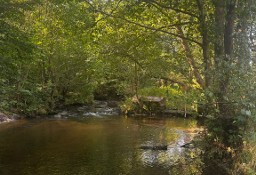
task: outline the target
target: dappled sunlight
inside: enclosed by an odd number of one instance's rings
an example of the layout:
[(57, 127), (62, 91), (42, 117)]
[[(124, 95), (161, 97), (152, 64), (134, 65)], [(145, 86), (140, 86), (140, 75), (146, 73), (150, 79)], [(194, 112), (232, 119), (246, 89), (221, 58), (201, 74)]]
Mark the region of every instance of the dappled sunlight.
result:
[[(256, 116), (256, 3), (252, 0), (127, 0), (0, 0), (0, 175), (99, 175), (103, 174), (134, 175), (200, 175), (220, 174), (225, 175), (244, 173), (255, 175), (255, 136)], [(20, 119), (31, 119), (16, 121)]]

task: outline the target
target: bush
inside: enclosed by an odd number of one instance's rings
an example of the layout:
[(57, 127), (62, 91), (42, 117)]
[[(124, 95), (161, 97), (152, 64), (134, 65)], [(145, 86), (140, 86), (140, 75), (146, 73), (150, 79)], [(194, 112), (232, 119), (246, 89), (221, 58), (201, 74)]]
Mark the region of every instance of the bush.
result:
[(195, 90), (196, 89), (190, 90), (186, 90), (182, 88), (177, 85), (173, 85), (173, 86), (151, 87), (144, 88), (139, 90), (139, 96), (153, 96), (164, 97), (166, 100), (166, 104), (168, 108), (182, 110), (192, 110), (197, 110), (197, 102), (199, 98), (199, 91)]
[[(196, 111), (197, 109), (197, 102), (201, 93), (197, 90), (192, 90), (186, 91), (178, 86), (168, 86), (156, 87), (152, 86), (154, 87), (148, 87), (140, 89), (139, 88), (138, 95), (140, 97), (148, 97), (150, 96), (161, 97), (165, 98), (166, 102), (166, 107), (171, 109), (184, 110)], [(126, 112), (130, 111), (134, 111), (138, 110), (139, 106), (135, 104), (135, 97), (129, 97), (128, 96), (121, 107), (122, 111)], [(145, 110), (147, 110), (146, 107)]]

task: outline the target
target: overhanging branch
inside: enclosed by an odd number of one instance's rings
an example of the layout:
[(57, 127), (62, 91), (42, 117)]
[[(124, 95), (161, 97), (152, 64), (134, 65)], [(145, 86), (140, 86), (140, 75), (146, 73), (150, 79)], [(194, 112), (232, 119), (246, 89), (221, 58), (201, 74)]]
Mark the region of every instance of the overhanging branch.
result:
[[(202, 47), (202, 43), (191, 38), (186, 37), (183, 35), (176, 34), (176, 33), (165, 30), (163, 29), (167, 27), (168, 26), (164, 26), (157, 28), (153, 27), (148, 25), (142, 24), (138, 22), (130, 20), (124, 17), (119, 16), (115, 16), (114, 13), (114, 12), (118, 7), (122, 0), (120, 0), (114, 9), (114, 10), (111, 11), (111, 13), (108, 13), (102, 10), (98, 9), (91, 4), (89, 0), (84, 1), (91, 7), (95, 9), (95, 11), (107, 16), (108, 17), (117, 18), (125, 21), (131, 24), (133, 24), (142, 28), (151, 30), (155, 32), (159, 32), (174, 36), (188, 41), (196, 44)], [(178, 26), (184, 24), (184, 25), (189, 23), (187, 22), (185, 23), (178, 23), (170, 25), (169, 27), (173, 27)], [(157, 3), (158, 2), (152, 1), (153, 2)], [(179, 11), (181, 10), (177, 10), (175, 11)]]
[[(143, 28), (151, 30), (156, 32), (160, 32), (174, 36), (179, 38), (184, 39), (188, 41), (192, 42), (200, 46), (201, 47), (202, 45), (203, 44), (198, 41), (186, 37), (169, 31), (163, 30), (163, 27), (157, 28), (136, 22), (123, 17), (117, 16), (113, 16), (112, 14), (108, 14), (108, 13), (101, 11), (97, 11), (105, 15), (111, 16), (111, 17), (120, 19), (125, 21), (131, 24), (133, 24)], [(171, 25), (173, 26), (177, 26), (177, 24), (173, 24), (175, 25)]]
[(160, 7), (165, 9), (169, 9), (179, 13), (182, 13), (196, 18), (199, 19), (199, 16), (196, 15), (190, 12), (176, 8), (175, 8), (171, 6), (166, 6), (162, 4), (160, 4), (160, 3), (153, 0), (152, 0), (148, 3), (154, 4)]

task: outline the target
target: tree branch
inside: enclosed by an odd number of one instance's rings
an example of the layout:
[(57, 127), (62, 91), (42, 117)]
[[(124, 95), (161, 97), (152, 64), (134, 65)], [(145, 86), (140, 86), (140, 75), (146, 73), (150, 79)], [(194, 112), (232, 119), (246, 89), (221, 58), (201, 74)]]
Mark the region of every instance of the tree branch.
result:
[[(176, 37), (189, 41), (198, 45), (201, 47), (202, 47), (202, 43), (193, 39), (183, 36), (185, 35), (180, 35), (169, 31), (163, 30), (167, 26), (164, 26), (157, 28), (136, 22), (128, 19), (124, 17), (116, 16), (114, 16), (114, 12), (117, 9), (122, 0), (119, 1), (115, 9), (115, 10), (112, 10), (111, 13), (108, 13), (99, 9), (98, 9), (92, 5), (89, 1), (89, 0), (84, 1), (90, 5), (88, 6), (90, 6), (95, 9), (95, 11), (105, 15), (108, 17), (117, 18), (125, 21), (131, 24), (137, 25), (138, 26), (142, 28), (148, 29), (157, 32), (161, 32)], [(169, 27), (173, 27), (178, 26), (183, 24), (187, 24), (188, 22), (184, 23), (177, 23), (169, 26)]]
[(173, 6), (166, 6), (162, 4), (160, 4), (160, 3), (153, 0), (152, 0), (149, 2), (147, 2), (153, 4), (151, 5), (155, 4), (160, 7), (165, 9), (169, 9), (179, 13), (182, 13), (196, 18), (199, 19), (199, 16), (196, 15), (187, 11), (186, 11), (172, 7)]
[[(194, 40), (190, 38), (185, 37), (184, 35), (181, 35), (171, 32), (161, 29), (164, 27), (157, 28), (136, 22), (123, 17), (117, 16), (115, 16), (111, 14), (101, 11), (97, 11), (105, 15), (110, 16), (114, 18), (118, 18), (123, 20), (127, 22), (138, 26), (143, 28), (158, 32), (160, 32), (174, 36), (191, 42), (195, 43), (201, 47), (202, 47), (202, 43), (201, 43), (198, 41)], [(175, 26), (177, 26), (177, 24), (172, 25)]]
[[(189, 46), (189, 45), (186, 40), (183, 39), (182, 42), (182, 44), (184, 48), (185, 54), (187, 58), (188, 62), (189, 63), (194, 75), (197, 82), (203, 89), (205, 86), (204, 80), (199, 71), (197, 67), (196, 62), (194, 58), (191, 50)], [(184, 35), (184, 33), (181, 27), (179, 26), (177, 26), (177, 30), (180, 35)]]

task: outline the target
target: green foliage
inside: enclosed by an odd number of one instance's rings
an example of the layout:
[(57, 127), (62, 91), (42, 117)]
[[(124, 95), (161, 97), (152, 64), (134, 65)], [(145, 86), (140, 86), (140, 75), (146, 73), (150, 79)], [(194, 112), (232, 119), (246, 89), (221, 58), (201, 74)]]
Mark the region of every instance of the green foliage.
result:
[(136, 102), (135, 104), (132, 98), (126, 98), (122, 104), (120, 106), (121, 110), (124, 114), (128, 114), (131, 110), (132, 111), (136, 110), (137, 106)]
[(231, 95), (232, 100), (238, 101), (238, 104), (236, 105), (237, 111), (235, 123), (239, 126), (239, 136), (243, 136), (243, 140), (242, 151), (238, 154), (233, 174), (237, 174), (241, 173), (248, 174), (256, 174), (255, 163), (256, 158), (255, 156), (256, 146), (255, 148), (256, 139), (254, 131), (255, 130), (256, 118), (255, 116), (256, 112), (255, 107), (256, 103), (255, 102), (256, 96), (253, 92), (256, 87), (255, 73), (255, 64), (248, 70), (244, 70), (236, 71), (238, 76), (234, 76), (235, 80), (231, 82), (236, 93)]
[[(194, 89), (186, 90), (182, 88), (177, 85), (171, 85), (169, 86), (163, 86), (159, 87), (155, 86), (142, 88), (138, 90), (138, 96), (141, 97), (151, 97), (149, 96), (158, 97), (162, 97), (165, 99), (167, 108), (172, 109), (191, 111), (197, 111), (197, 105), (199, 100), (200, 102), (200, 90)], [(137, 106), (138, 107), (134, 100), (135, 97), (126, 98), (126, 100), (123, 104), (122, 107), (123, 111), (131, 111), (136, 110)]]
[[(196, 1), (189, 0), (185, 1), (103, 1), (99, 0), (91, 1), (54, 1), (43, 0), (39, 3), (28, 1), (6, 1), (0, 0), (0, 64), (0, 107), (29, 115), (44, 114), (63, 104), (80, 103), (86, 103), (92, 101), (96, 95), (106, 99), (115, 95), (120, 96), (157, 96), (166, 98), (168, 108), (183, 110), (196, 110), (198, 102), (206, 105), (206, 115), (209, 119), (207, 123), (209, 140), (221, 147), (208, 148), (221, 157), (234, 155), (227, 153), (227, 147), (234, 151), (237, 146), (241, 151), (244, 133), (248, 128), (248, 123), (255, 123), (255, 90), (255, 70), (250, 45), (255, 45), (255, 5), (249, 1), (237, 2), (232, 10), (232, 1), (225, 2), (218, 0), (214, 3), (200, 0)], [(124, 110), (129, 110), (136, 107), (129, 97), (123, 105)]]
[[(88, 7), (83, 3), (78, 4), (73, 2), (68, 3), (60, 2), (56, 4), (46, 1), (41, 4), (33, 4), (34, 9), (19, 9), (16, 13), (10, 14), (6, 9), (6, 17), (0, 20), (4, 25), (1, 25), (1, 40), (0, 51), (1, 65), (0, 76), (2, 85), (0, 89), (1, 103), (2, 108), (30, 115), (34, 115), (37, 113), (45, 113), (50, 112), (57, 106), (66, 103), (87, 102), (92, 100), (92, 95), (96, 82), (92, 81), (97, 76), (97, 69), (100, 64), (95, 58), (93, 51), (94, 47), (91, 43), (90, 34), (88, 31), (93, 25), (93, 14), (87, 13), (88, 20), (81, 16), (80, 12), (85, 12)], [(17, 5), (13, 3), (6, 4), (6, 8), (12, 9), (26, 7), (29, 3), (25, 2), (19, 4), (17, 1)], [(21, 16), (22, 18), (13, 17), (14, 15)], [(65, 15), (72, 13), (72, 15)], [(83, 29), (87, 26), (86, 30)]]
[[(218, 78), (214, 79), (217, 81), (212, 85), (213, 90), (207, 93), (211, 99), (211, 110), (208, 111), (208, 121), (206, 125), (208, 129), (207, 141), (204, 149), (208, 150), (206, 157), (210, 157), (213, 156), (220, 160), (225, 159), (226, 163), (224, 167), (216, 162), (215, 166), (219, 167), (220, 170), (224, 168), (230, 172), (236, 174), (253, 172), (254, 160), (253, 154), (254, 149), (253, 144), (255, 141), (253, 136), (251, 136), (251, 129), (255, 124), (255, 102), (256, 96), (253, 92), (255, 88), (255, 68), (253, 64), (247, 69), (242, 68), (238, 65), (234, 63), (224, 65), (228, 71), (232, 76), (230, 76), (227, 85), (228, 89), (220, 102), (218, 98), (220, 91), (218, 87)], [(223, 72), (218, 72), (220, 73), (215, 72), (216, 77), (223, 76)], [(206, 158), (205, 161), (210, 164), (212, 162)], [(225, 113), (223, 113), (221, 107), (225, 109)], [(210, 143), (214, 143), (214, 146), (210, 146)]]
[[(255, 46), (255, 4), (250, 1), (227, 1), (217, 0), (213, 2), (209, 0), (163, 1), (121, 1), (117, 0), (107, 1), (100, 0), (88, 1), (66, 1), (62, 0), (54, 1), (44, 0), (36, 1), (16, 0), (10, 1), (0, 0), (0, 109), (9, 110), (32, 116), (38, 114), (45, 114), (64, 104), (79, 103), (86, 103), (92, 101), (96, 95), (107, 99), (114, 94), (118, 96), (156, 96), (166, 98), (168, 108), (183, 110), (197, 110), (197, 103), (205, 105), (205, 116), (209, 119), (206, 124), (208, 128), (207, 143), (205, 156), (215, 157), (219, 161), (229, 158), (226, 163), (231, 165), (233, 156), (242, 155), (241, 171), (251, 174), (255, 173), (254, 152), (255, 135), (250, 135), (249, 131), (253, 131), (256, 120), (255, 113), (256, 85), (255, 74), (255, 49), (250, 46)], [(123, 105), (124, 112), (136, 108), (132, 99), (128, 97)], [(165, 81), (162, 85), (159, 80)]]
[(29, 36), (24, 29), (24, 16), (23, 11), (30, 9), (31, 2), (25, 1), (6, 1), (2, 2), (1, 0), (1, 4), (0, 33), (0, 94), (0, 108), (7, 110), (19, 108), (25, 102), (19, 101), (22, 99), (23, 101), (23, 96), (31, 96), (30, 92), (23, 88), (26, 83), (27, 70), (23, 70), (26, 64), (31, 61), (35, 46), (33, 45)]
[(188, 110), (192, 111), (193, 110), (197, 110), (197, 101), (199, 101), (199, 93), (200, 91), (196, 92), (198, 91), (195, 89), (187, 91), (184, 89), (183, 89), (177, 85), (175, 86), (176, 85), (172, 86), (153, 87), (149, 87), (145, 88), (139, 90), (139, 95), (144, 96), (151, 96), (164, 97), (166, 100), (168, 109), (169, 108), (181, 110)]

